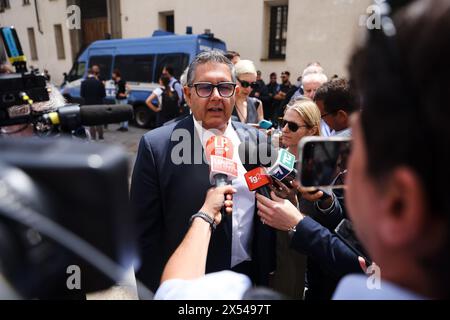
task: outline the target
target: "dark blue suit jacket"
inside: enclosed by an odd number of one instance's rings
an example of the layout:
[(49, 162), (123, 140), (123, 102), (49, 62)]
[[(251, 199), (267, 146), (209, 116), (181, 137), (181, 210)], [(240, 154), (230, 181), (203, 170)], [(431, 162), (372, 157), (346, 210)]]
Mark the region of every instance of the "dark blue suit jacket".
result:
[[(163, 269), (170, 256), (181, 242), (189, 227), (189, 218), (200, 209), (204, 202), (207, 190), (211, 187), (209, 179), (209, 165), (203, 162), (199, 164), (194, 164), (194, 152), (180, 153), (180, 142), (186, 147), (200, 146), (200, 154), (203, 155), (200, 140), (194, 126), (193, 117), (189, 116), (179, 122), (154, 130), (146, 134), (141, 140), (133, 174), (131, 189), (131, 201), (137, 212), (138, 240), (142, 262), (141, 266), (137, 272), (137, 278), (154, 291), (158, 288)], [(254, 224), (254, 233), (252, 258), (254, 262), (254, 280), (257, 284), (268, 285), (268, 274), (274, 270), (275, 258), (275, 234), (273, 230), (262, 224), (255, 213)], [(229, 269), (231, 264), (231, 217), (224, 222), (220, 224), (212, 236), (208, 253), (206, 273)], [(255, 129), (241, 123), (231, 122), (241, 140), (248, 139), (257, 143), (265, 139), (263, 135)], [(174, 164), (171, 158), (172, 152), (183, 156), (191, 163)], [(172, 134), (176, 131), (182, 135), (193, 138), (180, 141), (171, 141)]]
[(297, 225), (295, 233), (291, 241), (291, 247), (308, 256), (308, 267), (306, 281), (307, 281), (308, 289), (305, 299), (310, 300), (330, 300), (332, 295), (339, 280), (344, 276), (351, 273), (361, 273), (362, 271), (358, 261), (358, 256), (335, 234), (312, 218), (307, 216)]

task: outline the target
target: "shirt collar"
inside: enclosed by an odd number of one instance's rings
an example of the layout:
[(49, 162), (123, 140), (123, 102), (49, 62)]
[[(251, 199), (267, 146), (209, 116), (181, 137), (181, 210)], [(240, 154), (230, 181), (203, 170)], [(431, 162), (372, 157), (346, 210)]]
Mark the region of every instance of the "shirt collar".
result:
[[(204, 128), (199, 121), (198, 122), (193, 114), (193, 117), (195, 129), (202, 142), (202, 145), (206, 145), (205, 144), (208, 140), (210, 138), (215, 135), (219, 135), (217, 134), (222, 131), (217, 130), (209, 130)], [(230, 136), (234, 130), (234, 129), (231, 122), (231, 118), (230, 118), (227, 123), (227, 127), (223, 135), (227, 137), (231, 137)]]

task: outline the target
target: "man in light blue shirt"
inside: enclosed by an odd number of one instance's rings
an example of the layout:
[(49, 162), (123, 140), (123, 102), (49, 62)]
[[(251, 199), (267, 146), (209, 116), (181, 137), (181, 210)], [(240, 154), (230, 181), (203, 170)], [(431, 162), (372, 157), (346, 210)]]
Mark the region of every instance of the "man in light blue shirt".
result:
[(350, 118), (351, 114), (357, 110), (357, 105), (356, 100), (350, 89), (348, 82), (344, 79), (339, 79), (326, 82), (317, 90), (315, 97), (315, 101), (321, 113), (322, 123), (322, 134), (325, 136), (330, 136), (351, 137)]

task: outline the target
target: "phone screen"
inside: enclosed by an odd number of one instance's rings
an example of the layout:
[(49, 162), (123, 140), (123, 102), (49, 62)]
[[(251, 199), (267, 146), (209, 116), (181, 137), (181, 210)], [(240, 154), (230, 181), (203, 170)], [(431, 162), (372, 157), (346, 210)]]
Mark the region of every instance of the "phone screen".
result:
[(351, 138), (330, 137), (326, 138), (318, 137), (307, 137), (301, 140), (300, 147), (300, 160), (297, 169), (300, 174), (300, 183), (303, 187), (320, 188), (341, 188), (345, 186), (345, 178), (347, 171), (347, 162), (350, 152), (351, 142)]

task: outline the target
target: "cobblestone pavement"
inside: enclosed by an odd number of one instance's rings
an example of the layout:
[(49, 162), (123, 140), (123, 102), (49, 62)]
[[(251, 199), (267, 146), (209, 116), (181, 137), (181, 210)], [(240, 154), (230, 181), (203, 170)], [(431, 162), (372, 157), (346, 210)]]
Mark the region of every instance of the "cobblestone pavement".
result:
[(104, 139), (101, 143), (118, 145), (121, 146), (128, 152), (130, 161), (130, 175), (133, 168), (140, 140), (143, 135), (149, 131), (149, 129), (145, 129), (137, 128), (131, 125), (129, 127), (129, 132), (123, 132), (117, 131), (120, 125), (116, 124), (110, 124), (107, 129), (104, 129)]

